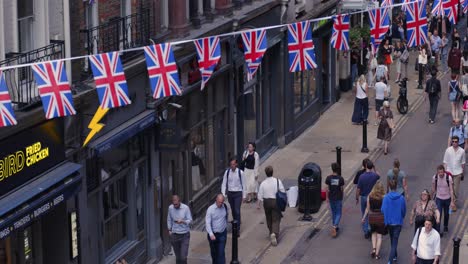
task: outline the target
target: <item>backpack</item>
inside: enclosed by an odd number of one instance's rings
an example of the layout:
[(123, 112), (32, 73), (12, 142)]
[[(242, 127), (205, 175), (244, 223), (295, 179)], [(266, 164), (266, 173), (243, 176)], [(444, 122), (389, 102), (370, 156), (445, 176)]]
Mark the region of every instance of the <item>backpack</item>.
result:
[[(464, 127), (462, 124), (461, 128), (462, 126), (462, 134), (464, 137), (465, 134)], [(454, 132), (455, 128), (455, 127), (452, 127), (451, 130), (451, 135), (452, 137)], [(448, 183), (448, 178), (447, 181)]]
[[(445, 172), (446, 178), (445, 176), (447, 184), (449, 187), (450, 189), (449, 177), (451, 177), (451, 173), (449, 172)], [(438, 175), (436, 173), (435, 178), (435, 197), (437, 193)]]
[[(229, 188), (228, 189), (229, 175), (229, 169), (227, 169), (226, 172), (226, 192), (230, 191), (228, 190)], [(241, 174), (241, 171), (238, 167), (238, 174), (240, 182), (242, 188), (243, 190), (243, 186)]]
[(407, 63), (409, 59), (409, 53), (407, 49), (405, 48), (403, 52), (400, 57), (400, 61), (403, 63)]
[(386, 79), (385, 74), (385, 66), (383, 65), (379, 65), (376, 70), (376, 77), (377, 81), (382, 80), (383, 82), (382, 76), (385, 80)]
[(429, 82), (428, 86), (429, 85), (428, 91), (430, 95), (431, 94), (433, 95), (437, 93), (436, 86), (434, 83), (434, 81), (432, 78)]

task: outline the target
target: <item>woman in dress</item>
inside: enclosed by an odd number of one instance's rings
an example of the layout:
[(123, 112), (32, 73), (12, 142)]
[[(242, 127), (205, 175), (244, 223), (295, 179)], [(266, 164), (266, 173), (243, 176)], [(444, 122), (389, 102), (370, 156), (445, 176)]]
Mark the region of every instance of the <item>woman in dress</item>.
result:
[(369, 108), (368, 95), (367, 97), (368, 90), (368, 86), (366, 82), (366, 79), (364, 75), (361, 75), (358, 80), (355, 86), (356, 91), (355, 92), (356, 96), (355, 98), (354, 109), (352, 117), (352, 123), (357, 125), (362, 124), (362, 122), (368, 118)]
[(247, 202), (252, 202), (252, 200), (256, 200), (257, 190), (258, 169), (260, 161), (258, 153), (254, 150), (256, 150), (256, 146), (254, 142), (249, 142), (247, 150), (244, 152), (242, 160), (244, 164), (244, 177), (246, 181), (246, 190), (248, 194), (247, 198)]
[(388, 151), (388, 144), (391, 139), (392, 135), (392, 130), (394, 126), (393, 121), (393, 115), (391, 110), (390, 109), (390, 105), (388, 101), (384, 101), (383, 106), (380, 110), (379, 113), (379, 124), (377, 134), (377, 138), (384, 141), (384, 155), (387, 155)]
[(424, 221), (425, 217), (433, 217), (433, 226), (437, 228), (440, 222), (440, 213), (437, 207), (435, 202), (431, 199), (429, 191), (425, 188), (420, 195), (420, 199), (415, 202), (413, 208), (411, 212), (410, 222), (411, 226), (414, 222), (415, 228), (415, 233), (418, 228), (424, 226)]
[(459, 104), (460, 100), (459, 96), (461, 93), (459, 85), (457, 78), (457, 74), (453, 72), (452, 72), (451, 76), (451, 80), (448, 83), (448, 98), (451, 104), (451, 108), (452, 120), (458, 120), (460, 119), (459, 112)]
[(387, 235), (387, 229), (385, 228), (384, 219), (381, 209), (382, 203), (385, 193), (384, 187), (380, 180), (375, 184), (367, 198), (367, 206), (364, 214), (362, 220), (363, 224), (365, 221), (367, 216), (369, 215), (369, 223), (371, 231), (372, 245), (371, 257), (376, 259), (380, 259), (380, 252), (382, 240), (382, 235)]
[(400, 61), (400, 57), (403, 53), (405, 49), (404, 45), (403, 47), (401, 40), (396, 43), (396, 47), (394, 51), (394, 57), (397, 63), (396, 62), (397, 77), (395, 83), (401, 82), (400, 81), (402, 66), (402, 62)]
[[(390, 43), (388, 39), (383, 40), (382, 53), (384, 55), (385, 61), (385, 65), (387, 66), (388, 72), (388, 77), (390, 77), (390, 65), (391, 65), (393, 61), (392, 60), (393, 47)], [(388, 78), (387, 82), (389, 80)]]

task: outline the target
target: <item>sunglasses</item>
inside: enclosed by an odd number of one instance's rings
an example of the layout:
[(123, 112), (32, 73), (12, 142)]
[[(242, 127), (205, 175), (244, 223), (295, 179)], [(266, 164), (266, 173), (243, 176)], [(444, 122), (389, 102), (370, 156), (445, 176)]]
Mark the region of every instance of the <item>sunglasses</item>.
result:
[(452, 140), (452, 143), (458, 143), (460, 141), (456, 140)]

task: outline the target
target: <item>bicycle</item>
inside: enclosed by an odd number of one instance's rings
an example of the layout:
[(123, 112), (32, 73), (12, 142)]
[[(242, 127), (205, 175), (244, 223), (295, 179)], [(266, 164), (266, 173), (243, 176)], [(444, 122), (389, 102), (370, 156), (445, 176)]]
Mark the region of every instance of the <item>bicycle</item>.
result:
[(404, 78), (399, 84), (400, 88), (399, 89), (399, 96), (397, 102), (397, 108), (400, 114), (406, 114), (408, 111), (407, 89), (407, 78)]

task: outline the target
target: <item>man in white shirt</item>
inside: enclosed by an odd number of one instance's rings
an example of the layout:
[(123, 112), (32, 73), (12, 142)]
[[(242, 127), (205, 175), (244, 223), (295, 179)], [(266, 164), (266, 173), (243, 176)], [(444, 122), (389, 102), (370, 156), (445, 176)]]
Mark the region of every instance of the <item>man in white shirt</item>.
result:
[(273, 170), (272, 166), (267, 166), (265, 169), (265, 173), (267, 178), (260, 184), (258, 195), (258, 204), (257, 209), (260, 209), (261, 202), (263, 202), (263, 205), (270, 235), (271, 245), (276, 246), (277, 244), (277, 239), (279, 235), (279, 230), (281, 218), (281, 212), (277, 206), (276, 199), (276, 195), (277, 191), (285, 192), (284, 186), (281, 181), (273, 176)]
[(459, 136), (452, 136), (452, 146), (447, 148), (445, 152), (443, 161), (446, 171), (451, 172), (454, 185), (454, 200), (455, 198), (454, 205), (451, 211), (457, 211), (456, 204), (458, 197), (460, 184), (464, 177), (463, 173), (464, 171), (464, 167), (466, 159), (465, 156), (465, 150), (459, 147)]
[(387, 86), (383, 81), (383, 77), (378, 79), (376, 84), (375, 85), (375, 107), (376, 105), (375, 112), (375, 121), (374, 125), (378, 125), (379, 116), (379, 112), (383, 104), (385, 97), (387, 97)]
[(221, 188), (221, 193), (228, 198), (229, 203), (231, 208), (233, 219), (238, 221), (238, 227), (240, 232), (241, 218), (241, 208), (242, 200), (245, 201), (247, 192), (246, 193), (246, 188), (243, 171), (238, 168), (237, 158), (232, 158), (230, 162), (230, 168), (226, 170), (224, 174), (222, 183)]
[(440, 234), (431, 226), (433, 225), (431, 216), (425, 219), (424, 227), (419, 228), (416, 232), (411, 245), (413, 252), (412, 259), (413, 263), (420, 264), (434, 264), (438, 263), (440, 255)]

